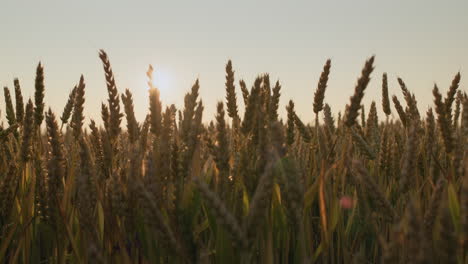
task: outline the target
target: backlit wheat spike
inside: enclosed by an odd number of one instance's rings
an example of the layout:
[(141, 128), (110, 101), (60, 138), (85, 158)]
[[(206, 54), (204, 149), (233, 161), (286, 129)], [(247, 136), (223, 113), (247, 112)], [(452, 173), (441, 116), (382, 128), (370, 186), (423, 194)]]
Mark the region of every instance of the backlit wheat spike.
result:
[(40, 127), (44, 118), (44, 106), (45, 108), (44, 99), (44, 93), (45, 89), (44, 82), (44, 71), (43, 66), (39, 63), (36, 70), (35, 89), (34, 101), (35, 105), (34, 110), (34, 124), (36, 128)]
[(4, 87), (4, 93), (6, 108), (6, 117), (10, 126), (11, 126), (17, 123), (11, 96), (8, 87)]
[(141, 150), (145, 152), (147, 147), (148, 138), (148, 134), (150, 125), (150, 114), (147, 114), (147, 115), (141, 127), (139, 141), (141, 142), (139, 142)]
[(16, 113), (16, 119), (19, 124), (22, 125), (24, 116), (24, 105), (23, 98), (19, 81), (16, 77), (14, 80), (15, 93)]
[[(167, 106), (163, 116), (162, 125), (161, 129), (161, 133), (159, 137), (158, 148), (159, 146), (158, 154), (160, 155), (158, 161), (157, 161), (159, 173), (162, 175), (164, 175), (166, 183), (164, 185), (166, 186), (165, 190), (166, 194), (169, 193), (168, 187), (174, 179), (170, 178), (171, 174), (171, 166), (172, 142), (171, 142), (174, 131), (174, 119), (173, 121), (174, 116), (172, 110)], [(166, 196), (166, 201), (168, 198)]]
[(82, 127), (84, 119), (84, 114), (83, 114), (85, 98), (85, 86), (84, 79), (83, 75), (81, 75), (79, 83), (76, 90), (75, 100), (74, 104), (72, 117), (71, 122), (71, 124), (75, 138), (78, 139), (81, 135), (82, 131)]
[(389, 98), (388, 89), (388, 85), (387, 74), (385, 73), (383, 73), (382, 78), (382, 107), (384, 112), (388, 117), (391, 113), (390, 102)]
[(265, 112), (269, 114), (270, 108), (271, 96), (271, 92), (270, 77), (268, 73), (264, 73), (262, 77), (262, 93), (263, 103), (265, 108)]
[(405, 127), (408, 126), (408, 118), (405, 111), (404, 110), (399, 101), (397, 97), (395, 95), (392, 97), (393, 103), (394, 101), (394, 106), (399, 116), (401, 122)]
[(360, 125), (362, 128), (366, 128), (367, 124), (366, 123), (366, 117), (365, 106), (363, 105), (362, 104), (360, 108), (361, 112), (361, 123)]
[(390, 145), (388, 135), (388, 129), (383, 129), (382, 133), (379, 150), (378, 158), (379, 168), (381, 172), (382, 173), (388, 177), (390, 165), (390, 158), (391, 154), (390, 149)]
[(190, 136), (191, 131), (193, 126), (193, 121), (195, 114), (197, 103), (199, 87), (200, 87), (198, 78), (192, 86), (191, 91), (191, 92), (186, 94), (184, 100), (183, 120), (180, 127), (181, 129), (182, 138), (186, 141), (188, 141)]
[(33, 117), (34, 113), (34, 107), (32, 102), (30, 98), (26, 106), (23, 131), (22, 138), (20, 155), (23, 162), (27, 162), (30, 158), (31, 150), (31, 144), (33, 133), (34, 125), (34, 121)]
[(89, 127), (91, 131), (90, 136), (90, 141), (92, 148), (94, 152), (94, 156), (96, 161), (96, 166), (101, 170), (99, 176), (100, 176), (98, 180), (100, 185), (102, 185), (104, 177), (105, 173), (105, 168), (102, 143), (99, 130), (96, 125), (95, 121), (91, 118)]
[(150, 97), (150, 113), (151, 127), (150, 129), (153, 134), (153, 135), (158, 136), (160, 132), (161, 128), (162, 114), (162, 107), (160, 99), (160, 94), (158, 89), (156, 88), (151, 88), (149, 92), (150, 94), (149, 99)]
[(105, 75), (106, 82), (108, 93), (109, 98), (108, 99), (110, 115), (109, 116), (109, 135), (111, 138), (111, 142), (115, 141), (121, 130), (120, 125), (123, 115), (120, 111), (120, 105), (119, 94), (115, 82), (114, 76), (109, 59), (107, 53), (103, 50), (99, 50), (99, 56), (103, 64)]
[(296, 112), (294, 116), (295, 125), (297, 128), (305, 143), (310, 143), (312, 138), (310, 134), (309, 129), (302, 121), (297, 115)]
[(244, 80), (240, 80), (239, 83), (242, 93), (244, 102), (244, 105), (247, 106), (249, 94), (249, 91)]
[(432, 109), (431, 107), (427, 112), (426, 115), (425, 133), (426, 149), (427, 156), (430, 161), (431, 159), (434, 147), (435, 133), (435, 120)]
[(415, 97), (411, 94), (403, 80), (401, 78), (397, 78), (398, 82), (400, 86), (409, 110), (408, 112), (411, 120), (418, 120), (420, 119), (420, 115), (417, 107), (417, 103)]
[(75, 98), (77, 87), (76, 85), (72, 90), (69, 95), (68, 100), (66, 104), (62, 113), (61, 119), (63, 128), (64, 124), (67, 124), (72, 112), (74, 104), (75, 104)]
[(437, 85), (434, 85), (433, 92), (435, 105), (435, 109), (437, 114), (437, 120), (439, 128), (441, 132), (445, 147), (446, 152), (448, 153), (452, 152), (453, 148), (453, 142), (452, 125), (448, 117), (446, 105), (442, 101), (442, 97), (438, 89)]
[(459, 85), (461, 77), (460, 72), (458, 72), (453, 79), (448, 91), (447, 90), (447, 95), (445, 99), (444, 98), (444, 103), (446, 108), (445, 113), (446, 111), (447, 118), (450, 123), (452, 123), (452, 105), (455, 99), (455, 96), (457, 92)]
[(62, 200), (63, 194), (64, 192), (63, 181), (66, 175), (65, 172), (65, 159), (62, 147), (62, 141), (58, 125), (54, 114), (49, 107), (49, 109), (46, 115), (46, 123), (48, 139), (49, 152), (50, 154), (47, 163), (47, 188), (49, 192), (49, 199), (48, 203), (50, 212), (51, 222), (56, 229), (60, 218), (60, 213), (58, 210), (59, 204)]
[(252, 129), (254, 125), (254, 121), (256, 118), (256, 109), (258, 106), (260, 102), (261, 98), (261, 86), (262, 78), (258, 77), (257, 77), (252, 88), (250, 95), (248, 96), (248, 100), (245, 111), (244, 116), (241, 127), (241, 130), (245, 135), (249, 133)]
[(222, 183), (228, 182), (229, 178), (230, 167), (229, 163), (230, 155), (229, 156), (230, 151), (228, 143), (227, 130), (225, 121), (224, 116), (224, 108), (222, 102), (218, 102), (217, 106), (216, 125), (216, 138), (214, 158), (218, 169), (220, 172), (220, 179)]
[(336, 129), (335, 125), (335, 121), (332, 115), (331, 109), (329, 105), (325, 103), (324, 108), (324, 121), (326, 126), (328, 130), (331, 134), (334, 134)]
[(332, 60), (328, 59), (325, 64), (319, 80), (317, 88), (315, 92), (314, 97), (313, 110), (316, 115), (323, 109), (323, 101), (325, 97), (325, 92), (327, 85), (328, 80), (328, 76), (330, 72), (331, 65), (331, 61)]
[(273, 86), (273, 91), (270, 102), (269, 114), (271, 123), (272, 122), (274, 122), (278, 120), (278, 114), (279, 102), (281, 94), (280, 92), (281, 90), (281, 86), (279, 81), (278, 80), (275, 84), (274, 88)]
[(108, 106), (106, 104), (102, 103), (101, 106), (101, 115), (103, 122), (104, 128), (106, 132), (110, 133), (110, 116)]
[(379, 122), (377, 112), (376, 104), (373, 100), (368, 114), (366, 129), (365, 132), (366, 137), (371, 143), (375, 148), (378, 148), (378, 144), (380, 140), (379, 137)]
[(130, 89), (126, 89), (124, 94), (121, 95), (122, 101), (124, 105), (124, 108), (126, 117), (127, 125), (127, 129), (129, 137), (130, 142), (133, 143), (137, 141), (138, 140), (139, 132), (139, 126), (136, 120), (134, 110), (132, 94), (129, 90)]
[[(226, 84), (225, 82), (226, 90), (226, 102), (228, 115), (234, 120), (238, 120), (239, 119), (237, 106), (237, 99), (235, 90), (234, 79), (234, 72), (232, 68), (232, 63), (230, 59), (227, 64), (225, 69), (226, 71)], [(236, 122), (238, 121), (233, 121)]]
[(201, 124), (203, 112), (204, 107), (203, 106), (202, 99), (198, 100), (200, 84), (199, 86), (199, 80), (197, 79), (192, 87), (190, 93), (185, 94), (184, 103), (183, 118), (180, 125), (180, 135), (183, 147), (183, 151), (181, 159), (182, 160), (181, 164), (183, 176), (185, 178), (192, 174), (192, 161), (196, 158), (193, 156), (199, 145), (199, 136), (201, 132), (202, 124)]
[(350, 127), (354, 125), (356, 120), (361, 103), (361, 101), (364, 95), (364, 91), (366, 88), (370, 80), (370, 75), (374, 69), (373, 65), (374, 61), (374, 56), (373, 56), (367, 60), (362, 70), (361, 75), (356, 84), (354, 94), (350, 99), (350, 105), (346, 113), (345, 122), (346, 126)]
[(290, 99), (288, 106), (286, 107), (287, 111), (287, 143), (289, 146), (293, 144), (295, 139), (295, 119), (294, 102), (291, 100)]

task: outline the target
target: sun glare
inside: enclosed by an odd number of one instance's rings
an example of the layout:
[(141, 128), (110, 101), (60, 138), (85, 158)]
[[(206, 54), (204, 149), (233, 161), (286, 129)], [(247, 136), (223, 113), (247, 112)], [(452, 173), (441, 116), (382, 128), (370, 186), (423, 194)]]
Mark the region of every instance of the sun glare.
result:
[(157, 88), (160, 90), (166, 90), (169, 88), (170, 80), (168, 72), (164, 70), (159, 69), (155, 69), (152, 73), (151, 84), (152, 82), (153, 87)]
[(161, 98), (169, 99), (167, 98), (170, 97), (171, 89), (172, 82), (170, 81), (172, 80), (171, 75), (168, 70), (155, 67), (154, 70), (151, 66), (147, 73), (149, 79), (148, 81), (152, 84), (147, 88), (151, 88), (151, 86), (158, 89), (160, 93)]

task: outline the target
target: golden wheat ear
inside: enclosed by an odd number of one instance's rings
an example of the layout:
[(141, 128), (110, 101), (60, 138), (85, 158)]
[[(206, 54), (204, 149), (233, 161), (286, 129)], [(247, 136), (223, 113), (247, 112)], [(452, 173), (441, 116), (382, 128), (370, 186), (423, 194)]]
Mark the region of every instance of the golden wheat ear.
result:
[(346, 126), (350, 127), (354, 125), (356, 121), (361, 104), (362, 99), (364, 95), (364, 92), (367, 86), (370, 81), (370, 75), (375, 67), (373, 65), (375, 56), (373, 56), (367, 60), (355, 87), (354, 95), (350, 99), (350, 104), (348, 109), (346, 113), (345, 122)]

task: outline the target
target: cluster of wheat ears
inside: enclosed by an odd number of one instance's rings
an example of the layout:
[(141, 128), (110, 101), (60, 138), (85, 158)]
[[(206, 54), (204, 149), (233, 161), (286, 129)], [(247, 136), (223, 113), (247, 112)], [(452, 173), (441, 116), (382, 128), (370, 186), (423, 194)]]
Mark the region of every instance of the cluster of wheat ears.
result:
[[(250, 90), (243, 80), (238, 81), (246, 107), (243, 118), (239, 117), (234, 72), (230, 60), (226, 66), (226, 116), (223, 102), (218, 103), (214, 122), (202, 123), (203, 106), (197, 80), (185, 97), (183, 109), (177, 110), (174, 105), (163, 108), (157, 87), (153, 86), (151, 65), (148, 71), (149, 83), (149, 112), (142, 123), (135, 118), (131, 91), (119, 94), (107, 53), (101, 50), (99, 56), (103, 63), (109, 102), (101, 104), (102, 128), (91, 119), (89, 128), (84, 127), (85, 82), (83, 76), (71, 92), (59, 120), (51, 109), (46, 109), (44, 99), (44, 69), (40, 63), (36, 69), (34, 100), (24, 103), (19, 81), (14, 79), (15, 106), (8, 88), (4, 87), (6, 126), (0, 126), (0, 262), (9, 263), (416, 263), (468, 263), (468, 97), (459, 88), (460, 74), (456, 74), (445, 97), (433, 86), (434, 107), (421, 116), (416, 99), (402, 80), (398, 79), (406, 107), (401, 104), (397, 96), (391, 98), (398, 118), (393, 119), (386, 74), (382, 76), (382, 107), (387, 119), (379, 122), (376, 102), (371, 103), (367, 116), (361, 103), (373, 69), (374, 56), (366, 61), (346, 109), (335, 121), (329, 105), (323, 103), (332, 61), (326, 61), (315, 92), (313, 106), (315, 124), (305, 124), (295, 112), (293, 100), (287, 106), (287, 119), (284, 123), (278, 115), (281, 85), (277, 81), (273, 86), (267, 74), (257, 77)], [(122, 118), (126, 118), (126, 128), (121, 127)]]

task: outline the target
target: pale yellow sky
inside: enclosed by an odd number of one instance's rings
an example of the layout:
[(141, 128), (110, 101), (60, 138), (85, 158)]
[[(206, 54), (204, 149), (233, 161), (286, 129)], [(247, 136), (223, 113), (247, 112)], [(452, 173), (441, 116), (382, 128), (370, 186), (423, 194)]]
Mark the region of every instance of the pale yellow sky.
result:
[[(376, 67), (364, 101), (380, 101), (381, 75), (385, 70), (389, 74), (390, 93), (402, 97), (396, 81), (397, 76), (402, 77), (410, 90), (416, 94), (422, 112), (432, 103), (431, 90), (435, 81), (444, 92), (457, 71), (462, 73), (461, 88), (466, 90), (465, 70), (468, 65), (468, 30), (467, 1), (293, 1), (123, 1), (111, 0), (91, 1), (33, 1), (3, 0), (0, 12), (0, 85), (12, 88), (14, 76), (21, 80), (25, 99), (32, 96), (35, 68), (39, 60), (45, 65), (46, 103), (60, 115), (70, 90), (83, 73), (87, 84), (85, 111), (88, 116), (100, 121), (100, 103), (107, 100), (104, 75), (97, 51), (102, 48), (109, 54), (119, 91), (128, 88), (134, 93), (136, 117), (141, 121), (148, 108), (146, 71), (149, 63), (156, 69), (164, 103), (174, 103), (179, 107), (183, 107), (183, 97), (196, 79), (200, 77), (200, 93), (205, 105), (204, 120), (212, 120), (217, 100), (224, 100), (224, 66), (228, 59), (232, 59), (237, 82), (242, 77), (250, 87), (257, 74), (269, 72), (273, 82), (278, 78), (283, 85), (280, 112), (284, 116), (286, 103), (290, 98), (295, 101), (298, 113), (304, 121), (309, 122), (314, 118), (312, 109), (313, 95), (321, 70), (327, 58), (332, 58), (332, 67), (325, 101), (330, 104), (334, 112), (342, 111), (353, 91), (355, 82), (366, 59), (371, 55), (376, 54)], [(4, 114), (3, 93), (0, 97), (0, 108)], [(241, 94), (238, 88), (238, 103), (242, 105)]]

